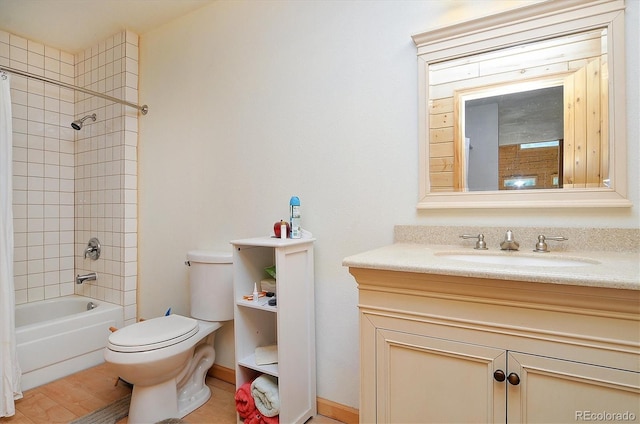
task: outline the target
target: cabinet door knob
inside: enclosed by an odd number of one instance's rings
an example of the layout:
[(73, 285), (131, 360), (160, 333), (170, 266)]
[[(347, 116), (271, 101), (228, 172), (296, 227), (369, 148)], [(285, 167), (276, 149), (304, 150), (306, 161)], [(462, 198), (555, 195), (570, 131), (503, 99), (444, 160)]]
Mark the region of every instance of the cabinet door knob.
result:
[(496, 370), (493, 375), (495, 380), (499, 382), (504, 382), (506, 377), (505, 374), (502, 370)]
[(520, 383), (520, 379), (518, 375), (515, 373), (510, 373), (507, 378), (507, 380), (510, 384), (514, 385), (518, 385)]

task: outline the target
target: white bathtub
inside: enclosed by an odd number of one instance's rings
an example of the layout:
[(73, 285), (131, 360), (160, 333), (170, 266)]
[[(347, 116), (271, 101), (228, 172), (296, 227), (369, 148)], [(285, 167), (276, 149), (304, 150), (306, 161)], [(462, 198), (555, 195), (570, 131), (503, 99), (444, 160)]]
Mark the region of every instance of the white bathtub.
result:
[[(119, 328), (123, 326), (123, 307), (121, 306), (81, 296), (74, 295), (24, 304), (16, 305), (16, 333), (18, 358), (22, 372), (22, 390), (26, 390), (43, 384), (104, 362), (103, 349), (106, 345), (111, 326)], [(92, 302), (98, 307), (87, 311), (88, 302)]]

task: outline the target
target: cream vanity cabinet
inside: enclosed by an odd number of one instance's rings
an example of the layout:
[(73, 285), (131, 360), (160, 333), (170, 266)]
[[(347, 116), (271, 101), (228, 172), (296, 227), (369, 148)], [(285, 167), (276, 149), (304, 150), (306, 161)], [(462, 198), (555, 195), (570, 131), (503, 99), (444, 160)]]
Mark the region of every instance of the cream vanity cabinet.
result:
[[(268, 237), (233, 240), (233, 271), (235, 306), (234, 315), (234, 325), (236, 368), (236, 389), (264, 373), (277, 378), (280, 405), (279, 422), (284, 423), (303, 423), (316, 414), (316, 382), (313, 239), (280, 239)], [(266, 297), (256, 303), (242, 297), (253, 293), (254, 284), (268, 276), (264, 268), (276, 265), (276, 306), (268, 306)], [(255, 348), (278, 345), (276, 364), (256, 365)]]
[(640, 420), (640, 299), (638, 290), (630, 290), (514, 281), (351, 267), (350, 271), (358, 283), (360, 320), (361, 382), (360, 419), (361, 423), (563, 422)]

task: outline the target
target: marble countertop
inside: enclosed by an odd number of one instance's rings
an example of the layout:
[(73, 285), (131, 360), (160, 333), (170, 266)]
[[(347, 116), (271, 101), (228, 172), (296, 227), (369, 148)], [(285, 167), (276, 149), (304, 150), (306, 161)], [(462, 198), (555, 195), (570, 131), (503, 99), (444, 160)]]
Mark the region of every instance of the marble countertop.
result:
[[(480, 251), (457, 245), (437, 245), (400, 242), (344, 258), (343, 265), (349, 267), (436, 274), (467, 277), (501, 279), (554, 284), (612, 288), (621, 289), (640, 290), (640, 255), (636, 252), (590, 251), (577, 253), (568, 251), (545, 253), (538, 253), (522, 250), (513, 252), (496, 250)], [(478, 255), (486, 254), (510, 257), (535, 257), (575, 259), (593, 262), (574, 266), (547, 266), (515, 265), (515, 266), (470, 262), (452, 259), (442, 253), (456, 253)]]

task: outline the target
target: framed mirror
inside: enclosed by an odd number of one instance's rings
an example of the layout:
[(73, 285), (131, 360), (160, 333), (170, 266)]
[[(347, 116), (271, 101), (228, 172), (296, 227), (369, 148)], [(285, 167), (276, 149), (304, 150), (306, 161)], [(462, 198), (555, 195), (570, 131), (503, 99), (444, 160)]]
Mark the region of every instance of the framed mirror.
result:
[(624, 40), (624, 0), (559, 0), (539, 3), (412, 36), (418, 50), (419, 78), (419, 151), (420, 175), (418, 208), (591, 207), (628, 207), (632, 204), (626, 199), (626, 130)]

